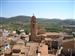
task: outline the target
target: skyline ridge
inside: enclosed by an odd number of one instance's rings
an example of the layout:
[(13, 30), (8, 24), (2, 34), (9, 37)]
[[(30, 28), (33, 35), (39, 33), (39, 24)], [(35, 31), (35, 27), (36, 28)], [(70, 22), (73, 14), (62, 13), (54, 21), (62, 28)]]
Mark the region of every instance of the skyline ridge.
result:
[[(65, 20), (72, 20), (70, 19), (74, 20), (75, 20), (75, 19), (71, 18), (67, 18), (63, 19), (59, 18), (48, 18), (40, 17), (36, 17), (35, 13), (34, 15), (35, 17), (41, 19), (54, 19)], [(18, 17), (32, 17), (33, 15), (32, 16), (24, 15), (17, 15), (17, 16), (5, 17), (0, 17), (1, 18), (7, 18)]]

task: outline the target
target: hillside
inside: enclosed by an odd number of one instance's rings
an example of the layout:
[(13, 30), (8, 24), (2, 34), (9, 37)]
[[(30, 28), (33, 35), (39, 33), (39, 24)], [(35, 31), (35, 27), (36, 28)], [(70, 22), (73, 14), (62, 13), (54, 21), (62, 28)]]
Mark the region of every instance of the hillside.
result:
[[(11, 30), (21, 29), (25, 29), (25, 31), (29, 31), (30, 25), (30, 18), (32, 17), (28, 16), (16, 16), (8, 18), (0, 17), (0, 25), (3, 25), (3, 27)], [(57, 32), (62, 31), (61, 25), (75, 25), (75, 20), (67, 19), (67, 20), (53, 19), (49, 19), (41, 18), (37, 18), (37, 23), (42, 26), (42, 27), (46, 29), (46, 31), (56, 31)]]

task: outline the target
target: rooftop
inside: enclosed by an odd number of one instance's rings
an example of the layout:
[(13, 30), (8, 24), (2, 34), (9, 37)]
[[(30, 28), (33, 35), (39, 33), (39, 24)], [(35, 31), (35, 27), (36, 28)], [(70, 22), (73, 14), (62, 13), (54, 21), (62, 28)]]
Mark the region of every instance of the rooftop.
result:
[(39, 51), (41, 55), (42, 56), (48, 56), (48, 46), (44, 44), (43, 44), (39, 47)]

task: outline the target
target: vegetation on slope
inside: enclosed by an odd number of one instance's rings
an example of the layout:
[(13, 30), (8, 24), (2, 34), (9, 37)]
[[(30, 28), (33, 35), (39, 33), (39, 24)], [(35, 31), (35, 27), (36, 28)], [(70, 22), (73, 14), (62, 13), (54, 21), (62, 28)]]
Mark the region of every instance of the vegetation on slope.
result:
[[(32, 17), (28, 16), (16, 16), (14, 17), (8, 18), (0, 17), (0, 26), (1, 24), (4, 28), (12, 30), (15, 30), (18, 29), (16, 30), (20, 29), (24, 29), (26, 33), (28, 31), (29, 33), (30, 29), (30, 18)], [(66, 20), (54, 19), (47, 19), (43, 18), (45, 19), (41, 18), (37, 18), (37, 23), (43, 27), (45, 29), (47, 30), (45, 31), (51, 32), (49, 31), (54, 32), (58, 32), (63, 31), (63, 28), (61, 26), (65, 24), (66, 25), (75, 25), (75, 20), (68, 20), (70, 19)]]

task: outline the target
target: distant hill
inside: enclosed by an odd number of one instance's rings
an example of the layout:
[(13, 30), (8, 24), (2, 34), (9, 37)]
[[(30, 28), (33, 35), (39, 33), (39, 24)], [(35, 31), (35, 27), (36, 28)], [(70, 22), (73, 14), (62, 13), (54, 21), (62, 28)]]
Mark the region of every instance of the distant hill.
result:
[[(8, 18), (0, 17), (0, 25), (4, 25), (2, 26), (11, 30), (21, 29), (21, 28), (26, 30), (29, 31), (30, 27), (30, 21), (31, 17), (29, 16), (16, 16)], [(73, 19), (62, 20), (58, 19), (49, 19), (41, 18), (37, 18), (37, 23), (46, 29), (46, 31), (62, 31), (61, 25), (75, 25), (75, 20)]]

